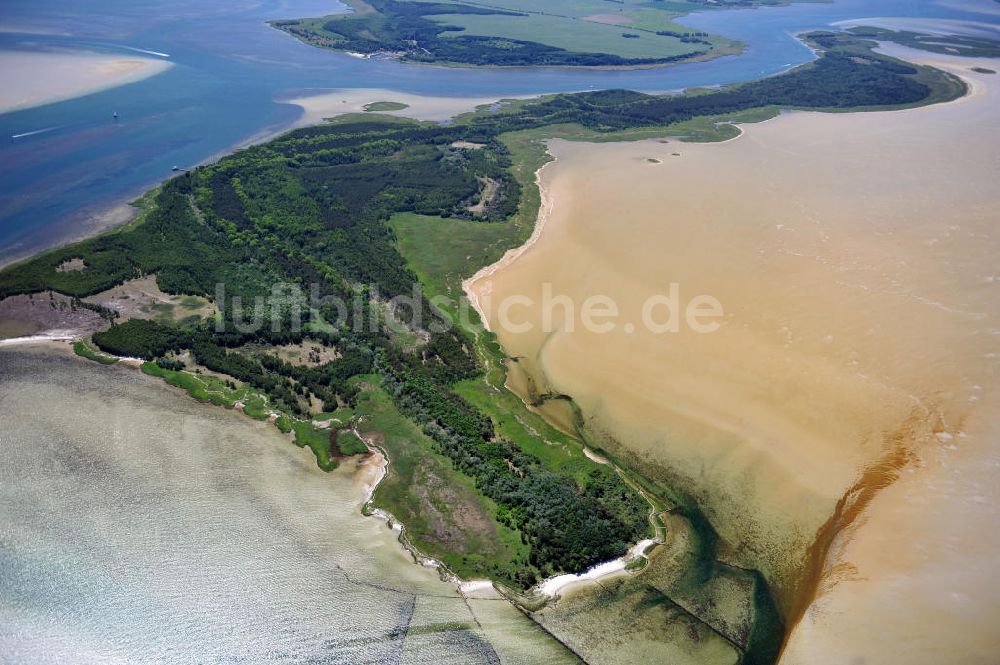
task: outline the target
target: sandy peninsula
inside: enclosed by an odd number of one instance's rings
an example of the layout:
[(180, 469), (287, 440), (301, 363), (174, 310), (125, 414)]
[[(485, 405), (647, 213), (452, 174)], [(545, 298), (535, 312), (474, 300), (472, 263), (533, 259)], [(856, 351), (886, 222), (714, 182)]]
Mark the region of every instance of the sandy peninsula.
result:
[(296, 126), (307, 126), (322, 123), (325, 119), (339, 115), (364, 112), (367, 105), (379, 102), (394, 102), (406, 105), (406, 108), (378, 112), (420, 120), (435, 121), (444, 121), (463, 113), (473, 111), (479, 106), (498, 102), (497, 98), (488, 98), (433, 96), (427, 96), (391, 90), (368, 88), (357, 88), (328, 91), (313, 95), (306, 95), (281, 101), (299, 106), (303, 109), (303, 116), (297, 121)]
[[(793, 630), (784, 663), (902, 662), (991, 662), (999, 646), (1000, 594), (995, 584), (999, 488), (990, 479), (1000, 465), (998, 372), (1000, 216), (1000, 77), (971, 72), (973, 66), (996, 68), (991, 61), (934, 57), (934, 63), (968, 80), (973, 92), (952, 104), (905, 111), (852, 114), (789, 113), (746, 130), (736, 141), (700, 145), (653, 141), (613, 144), (549, 143), (556, 160), (541, 173), (547, 223), (532, 245), (466, 285), (507, 352), (530, 370), (537, 385), (574, 396), (591, 430), (616, 454), (697, 497), (737, 560), (764, 571)], [(589, 296), (610, 296), (621, 313), (612, 331), (544, 327), (540, 306), (518, 307), (515, 323), (533, 324), (526, 332), (498, 325), (500, 303), (514, 295), (542, 303), (546, 287), (580, 306)], [(717, 299), (725, 309), (717, 332), (654, 332), (639, 322), (644, 303), (679, 287), (682, 306), (703, 293)], [(927, 61), (927, 54), (894, 50), (894, 54)]]
[(139, 81), (165, 71), (173, 64), (164, 59), (114, 55), (81, 51), (38, 52), (5, 50), (0, 52), (0, 114), (24, 109), (82, 96), (107, 89)]

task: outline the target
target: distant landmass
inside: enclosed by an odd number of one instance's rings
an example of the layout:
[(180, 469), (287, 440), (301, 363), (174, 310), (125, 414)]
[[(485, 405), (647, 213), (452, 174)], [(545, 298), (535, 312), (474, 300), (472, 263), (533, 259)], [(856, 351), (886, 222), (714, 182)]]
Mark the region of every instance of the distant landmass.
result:
[(346, 0), (354, 12), (317, 18), (273, 21), (273, 25), (314, 46), (334, 49), (364, 57), (389, 57), (416, 63), (486, 66), (648, 67), (734, 54), (743, 48), (739, 42), (687, 28), (673, 19), (696, 10), (786, 4), (781, 0), (686, 0), (679, 2), (625, 0), (614, 3), (592, 0), (549, 0), (542, 6), (522, 0), (419, 2), (403, 0)]

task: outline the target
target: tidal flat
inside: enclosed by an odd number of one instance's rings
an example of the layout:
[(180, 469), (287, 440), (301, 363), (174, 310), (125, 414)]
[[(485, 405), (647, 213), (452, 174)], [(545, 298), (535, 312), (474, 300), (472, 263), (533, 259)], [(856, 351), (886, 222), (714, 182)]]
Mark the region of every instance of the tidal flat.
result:
[[(997, 491), (982, 474), (997, 466), (996, 399), (1000, 310), (997, 288), (1000, 128), (1000, 87), (992, 77), (971, 70), (989, 61), (934, 56), (932, 63), (966, 79), (972, 92), (957, 102), (914, 110), (849, 114), (793, 113), (743, 128), (743, 136), (721, 144), (694, 144), (657, 140), (615, 144), (549, 142), (554, 161), (541, 170), (543, 229), (528, 248), (472, 281), (470, 289), (512, 362), (512, 386), (531, 402), (547, 392), (572, 396), (587, 432), (617, 458), (697, 500), (721, 538), (720, 559), (763, 571), (792, 633), (781, 662), (938, 662), (943, 649), (965, 663), (990, 662), (999, 646), (994, 629), (1000, 604), (993, 580)], [(725, 310), (717, 332), (652, 333), (638, 316), (650, 296), (669, 293), (675, 283), (683, 306), (702, 293), (717, 298)], [(580, 306), (589, 296), (607, 295), (621, 313), (610, 333), (541, 325), (545, 285)], [(525, 333), (498, 324), (500, 302), (511, 296), (528, 296), (536, 305), (512, 309), (513, 322), (533, 324)], [(931, 63), (928, 55), (894, 48), (892, 54)]]
[(173, 65), (168, 61), (156, 58), (113, 55), (82, 51), (28, 51), (0, 50), (0, 114), (34, 107), (82, 96), (125, 84), (137, 82), (165, 71)]
[[(445, 122), (462, 113), (474, 111), (478, 106), (497, 103), (498, 97), (458, 97), (423, 95), (385, 89), (361, 88), (327, 91), (317, 90), (304, 91), (302, 95), (298, 95), (283, 101), (303, 108), (303, 113), (295, 126), (309, 126), (319, 124), (328, 118), (351, 113), (369, 112), (392, 115), (421, 120)], [(380, 103), (399, 106), (382, 108), (376, 106)]]
[(0, 661), (40, 663), (179, 662), (239, 662), (573, 663), (577, 659), (489, 588), (461, 593), (456, 583), (442, 581), (435, 570), (416, 565), (383, 520), (361, 516), (361, 506), (379, 474), (377, 459), (343, 465), (329, 475), (319, 470), (309, 451), (297, 448), (272, 426), (217, 407), (197, 403), (154, 378), (122, 366), (105, 367), (73, 357), (66, 351), (23, 346), (0, 351), (0, 447), (6, 460), (0, 472)]

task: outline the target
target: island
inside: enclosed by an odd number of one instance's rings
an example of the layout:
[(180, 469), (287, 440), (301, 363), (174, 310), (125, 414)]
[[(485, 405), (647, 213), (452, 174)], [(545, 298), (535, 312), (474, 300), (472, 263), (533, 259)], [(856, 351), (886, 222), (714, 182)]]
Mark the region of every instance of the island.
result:
[[(89, 317), (97, 331), (76, 346), (79, 355), (102, 364), (127, 359), (199, 399), (270, 421), (298, 445), (312, 450), (320, 467), (327, 470), (374, 449), (389, 459), (389, 471), (375, 491), (371, 508), (404, 525), (401, 537), (416, 553), (436, 560), (444, 573), (464, 579), (488, 579), (528, 613), (541, 612), (551, 595), (541, 581), (617, 559), (635, 575), (609, 593), (608, 603), (639, 594), (645, 606), (668, 608), (688, 632), (678, 638), (716, 645), (742, 663), (773, 663), (785, 638), (787, 598), (795, 592), (786, 579), (769, 579), (735, 544), (723, 542), (686, 488), (655, 480), (601, 448), (567, 395), (535, 392), (527, 402), (506, 387), (516, 359), (507, 355), (465, 300), (461, 282), (531, 237), (541, 201), (534, 175), (547, 159), (544, 138), (615, 140), (655, 137), (719, 140), (735, 135), (734, 122), (768, 119), (783, 109), (862, 110), (911, 107), (958, 98), (966, 92), (961, 80), (934, 68), (911, 65), (873, 51), (874, 43), (845, 33), (817, 32), (805, 36), (820, 57), (788, 73), (724, 89), (671, 96), (617, 90), (555, 95), (484, 108), (444, 125), (365, 113), (294, 131), (179, 175), (143, 198), (141, 215), (127, 226), (35, 257), (0, 271), (0, 299), (19, 299), (24, 308)], [(123, 289), (156, 291), (158, 305), (122, 309)], [(670, 528), (670, 556), (655, 557)], [(543, 417), (551, 404), (565, 417)]]
[(414, 63), (471, 66), (647, 67), (714, 58), (739, 52), (743, 45), (733, 40), (684, 27), (674, 19), (696, 10), (783, 4), (780, 0), (750, 0), (730, 1), (698, 0), (641, 2), (634, 0), (610, 3), (600, 0), (551, 0), (542, 7), (519, 0), (499, 0), (489, 3), (461, 0), (442, 2), (417, 2), (406, 0), (347, 0), (353, 12), (317, 18), (272, 21), (272, 25), (311, 45), (342, 51), (360, 57), (386, 57)]

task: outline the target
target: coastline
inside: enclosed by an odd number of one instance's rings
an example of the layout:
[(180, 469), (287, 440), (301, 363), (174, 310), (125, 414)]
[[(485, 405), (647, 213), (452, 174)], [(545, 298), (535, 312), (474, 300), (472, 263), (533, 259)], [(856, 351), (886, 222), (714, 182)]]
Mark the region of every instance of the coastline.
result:
[(69, 342), (79, 339), (77, 331), (69, 330), (52, 330), (32, 335), (0, 339), (0, 348), (29, 345), (36, 345), (48, 348), (54, 348), (63, 349), (67, 347), (61, 342)]
[[(627, 564), (643, 555), (650, 545), (659, 544), (660, 540), (647, 538), (633, 544), (623, 556), (597, 564), (579, 573), (565, 573), (547, 578), (522, 593), (503, 594), (494, 585), (494, 581), (489, 579), (462, 579), (442, 561), (426, 555), (409, 540), (405, 523), (386, 510), (375, 506), (374, 497), (378, 487), (387, 476), (391, 460), (386, 450), (374, 443), (355, 428), (353, 433), (369, 446), (370, 454), (356, 462), (358, 468), (368, 464), (376, 472), (361, 479), (362, 487), (361, 516), (379, 519), (397, 534), (397, 542), (412, 558), (415, 565), (436, 570), (441, 580), (454, 584), (461, 595), (468, 597), (498, 599), (505, 598), (516, 606), (525, 601), (537, 608), (559, 598), (563, 592), (629, 573)], [(32, 346), (51, 352), (66, 354), (85, 362), (91, 361), (75, 353), (70, 343), (85, 338), (89, 332), (77, 329), (50, 329), (29, 335), (0, 339), (0, 349), (27, 346)], [(141, 359), (117, 355), (119, 364), (138, 370), (145, 362)], [(585, 454), (599, 463), (611, 464), (584, 447)], [(238, 402), (233, 410), (243, 413)]]
[[(461, 282), (462, 291), (478, 315), (485, 330), (492, 332), (491, 325), (484, 309), (479, 291), (480, 283), (490, 278), (497, 272), (511, 264), (530, 250), (539, 240), (555, 205), (555, 200), (550, 190), (543, 181), (545, 168), (557, 163), (558, 159), (548, 148), (546, 139), (546, 162), (535, 171), (534, 181), (539, 192), (540, 202), (539, 209), (529, 237), (523, 244), (507, 250), (499, 260), (481, 268), (472, 275)], [(752, 122), (735, 122), (725, 121), (721, 123), (731, 126), (737, 131), (736, 135), (725, 139), (709, 141), (712, 145), (720, 145), (736, 141), (744, 137), (746, 132), (742, 125), (749, 124), (759, 125), (773, 121), (786, 113), (794, 113), (798, 110), (780, 111), (772, 117)], [(489, 296), (489, 283), (483, 287), (485, 297)], [(682, 144), (687, 143), (682, 136), (674, 138)], [(624, 140), (621, 142), (632, 142), (632, 140)]]
[[(442, 581), (451, 582), (459, 587), (477, 580), (463, 581), (448, 568), (443, 562), (423, 554), (406, 536), (406, 525), (386, 510), (375, 506), (375, 492), (388, 475), (391, 461), (387, 451), (374, 443), (354, 428), (353, 433), (369, 447), (371, 458), (360, 460), (360, 465), (374, 458), (379, 477), (372, 481), (364, 483), (365, 496), (361, 506), (361, 515), (366, 518), (374, 518), (385, 522), (388, 528), (397, 533), (397, 542), (413, 559), (414, 565), (437, 570)], [(491, 587), (493, 581), (488, 581)]]
[[(483, 308), (477, 287), (480, 282), (489, 278), (498, 271), (512, 263), (529, 250), (540, 238), (554, 205), (554, 199), (548, 189), (542, 182), (543, 172), (548, 165), (556, 163), (556, 158), (546, 149), (548, 161), (535, 171), (535, 182), (539, 192), (540, 202), (538, 213), (530, 236), (522, 245), (507, 250), (499, 260), (482, 268), (470, 277), (462, 281), (461, 286), (466, 297), (479, 316), (483, 327), (492, 333), (490, 321)], [(489, 296), (490, 284), (485, 284), (485, 297)]]
[[(276, 99), (274, 103), (298, 106), (302, 114), (292, 122), (265, 128), (199, 161), (194, 167), (210, 164), (237, 151), (267, 142), (296, 129), (324, 124), (326, 119), (353, 113), (365, 113), (363, 106), (370, 102), (406, 100), (408, 108), (392, 111), (369, 112), (370, 116), (389, 115), (423, 121), (445, 122), (461, 114), (474, 111), (480, 106), (502, 102), (506, 99), (531, 99), (541, 95), (466, 98), (426, 96), (375, 88), (348, 88), (327, 90), (314, 95), (305, 95), (292, 98)], [(73, 229), (42, 244), (8, 247), (5, 253), (0, 253), (0, 270), (49, 251), (119, 229), (134, 221), (141, 209), (132, 204), (177, 175), (172, 174), (141, 186), (107, 204), (98, 204), (72, 215), (65, 225)]]
[(642, 556), (648, 548), (661, 543), (657, 539), (648, 538), (637, 542), (631, 546), (626, 554), (616, 559), (598, 564), (581, 573), (573, 574), (565, 574), (548, 578), (539, 583), (531, 591), (549, 600), (554, 600), (559, 598), (561, 594), (573, 589), (609, 580), (615, 577), (629, 574), (628, 564)]
[[(138, 188), (115, 203), (104, 205), (99, 204), (92, 207), (90, 212), (86, 209), (79, 211), (57, 227), (70, 226), (75, 230), (60, 235), (43, 245), (33, 245), (27, 246), (22, 242), (7, 248), (0, 255), (0, 270), (61, 247), (83, 241), (128, 225), (139, 215), (141, 209), (134, 204), (148, 192), (160, 186), (165, 179)], [(85, 228), (76, 228), (77, 224)]]
[[(124, 652), (141, 662), (171, 662), (192, 649), (211, 661), (259, 660), (262, 654), (278, 654), (295, 661), (390, 662), (397, 660), (479, 662), (493, 651), (504, 662), (574, 662), (559, 644), (505, 601), (462, 597), (432, 572), (415, 566), (383, 526), (356, 516), (362, 490), (354, 464), (345, 464), (332, 478), (317, 468), (309, 451), (290, 446), (272, 427), (226, 411), (206, 409), (162, 383), (122, 370), (89, 366), (73, 356), (26, 347), (0, 349), (5, 416), (6, 491), (22, 499), (5, 512), (4, 530), (13, 538), (12, 561), (29, 563), (37, 584), (15, 585), (3, 599), (4, 611), (15, 618), (0, 629), (1, 650), (26, 662), (74, 662), (82, 652), (102, 663), (120, 660)], [(108, 620), (82, 634), (65, 626), (87, 624), (97, 615)], [(44, 584), (44, 570), (59, 570), (59, 584)], [(87, 593), (115, 579), (110, 596)], [(67, 479), (64, 465), (82, 462), (78, 472)], [(148, 575), (150, 561), (161, 563), (155, 576)], [(65, 603), (67, 592), (84, 603)], [(109, 543), (108, 532), (126, 535)]]
[(522, 600), (527, 600), (535, 609), (559, 598), (566, 591), (629, 574), (628, 564), (642, 557), (652, 545), (662, 544), (660, 540), (653, 538), (646, 538), (632, 545), (626, 553), (620, 557), (597, 564), (579, 573), (566, 573), (546, 578), (522, 593), (501, 594), (492, 579), (462, 579), (440, 560), (425, 555), (406, 537), (406, 524), (384, 509), (375, 506), (374, 496), (378, 487), (387, 476), (391, 461), (387, 452), (354, 429), (354, 433), (370, 447), (371, 456), (358, 462), (359, 466), (374, 460), (377, 478), (363, 484), (365, 494), (361, 510), (362, 515), (380, 520), (396, 533), (399, 544), (413, 559), (415, 565), (437, 570), (442, 581), (453, 583), (462, 596), (482, 598), (484, 593), (495, 599), (504, 598), (521, 609)]
[[(511, 264), (528, 251), (538, 242), (554, 207), (555, 200), (550, 190), (543, 182), (545, 168), (557, 162), (557, 158), (546, 150), (548, 160), (535, 171), (535, 181), (540, 197), (540, 205), (531, 235), (522, 245), (507, 250), (499, 260), (482, 268), (472, 276), (462, 281), (462, 290), (472, 306), (476, 310), (485, 329), (491, 331), (489, 319), (480, 299), (479, 283), (488, 279), (499, 270)], [(640, 558), (651, 545), (663, 544), (662, 540), (658, 537), (643, 539), (631, 545), (626, 553), (620, 557), (596, 564), (579, 573), (567, 573), (546, 578), (524, 593), (524, 597), (541, 599), (543, 605), (559, 598), (565, 591), (629, 574), (628, 564)], [(590, 449), (587, 445), (580, 443), (586, 457), (599, 464), (610, 465), (620, 472), (616, 466)], [(489, 297), (489, 283), (483, 287), (485, 297)], [(530, 410), (523, 397), (511, 390)], [(654, 505), (650, 504), (651, 514), (655, 511)], [(505, 389), (510, 389), (505, 382)]]
[[(362, 518), (374, 518), (384, 521), (390, 529), (398, 534), (397, 540), (401, 548), (411, 556), (415, 565), (437, 570), (442, 581), (454, 583), (462, 596), (464, 591), (481, 592), (486, 587), (493, 588), (493, 580), (462, 580), (449, 569), (443, 562), (425, 555), (406, 538), (406, 525), (387, 511), (374, 506), (374, 495), (378, 487), (387, 476), (390, 460), (387, 452), (364, 436), (354, 427), (353, 433), (369, 447), (370, 453), (355, 462), (356, 467), (362, 474), (357, 480), (361, 486), (360, 514)], [(78, 355), (68, 343), (84, 338), (85, 334), (80, 331), (68, 329), (46, 331), (32, 335), (0, 339), (0, 349), (29, 346), (37, 348), (46, 353), (57, 353), (67, 355), (85, 363), (94, 362)], [(145, 360), (115, 355), (120, 364), (134, 370), (140, 370)], [(178, 389), (183, 393), (184, 389), (170, 385), (155, 377), (148, 377), (170, 390)], [(228, 408), (246, 418), (242, 408)], [(214, 407), (219, 405), (206, 403), (205, 406)]]

